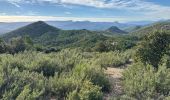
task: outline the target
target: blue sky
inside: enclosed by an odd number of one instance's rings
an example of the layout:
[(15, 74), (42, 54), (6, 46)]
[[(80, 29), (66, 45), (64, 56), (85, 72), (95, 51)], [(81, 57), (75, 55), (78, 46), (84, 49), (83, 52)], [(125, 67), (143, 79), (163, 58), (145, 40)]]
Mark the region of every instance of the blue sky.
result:
[(0, 22), (22, 21), (26, 21), (47, 20), (64, 20), (85, 21), (92, 21), (109, 22), (118, 21), (122, 22), (135, 21), (155, 21), (159, 20), (170, 19), (170, 0), (0, 0)]

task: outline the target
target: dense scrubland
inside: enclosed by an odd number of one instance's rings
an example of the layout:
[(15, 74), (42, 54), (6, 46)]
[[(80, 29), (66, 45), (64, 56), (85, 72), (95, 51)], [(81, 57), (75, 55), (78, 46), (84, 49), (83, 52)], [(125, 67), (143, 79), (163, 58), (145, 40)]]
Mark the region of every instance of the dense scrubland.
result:
[[(111, 97), (111, 99), (116, 100), (170, 100), (170, 57), (169, 53), (170, 35), (169, 31), (158, 31), (154, 32), (152, 31), (146, 35), (138, 37), (131, 35), (108, 36), (101, 34), (91, 32), (86, 30), (74, 31), (65, 31), (61, 30), (56, 35), (53, 31), (50, 35), (46, 33), (37, 38), (32, 34), (27, 33), (17, 35), (16, 32), (20, 31), (14, 31), (15, 38), (8, 37), (11, 35), (3, 36), (0, 42), (0, 98), (6, 100), (16, 99), (17, 100), (48, 100), (52, 99), (61, 100), (104, 100), (104, 94), (107, 94), (111, 92), (112, 87), (108, 77), (103, 71), (109, 67), (114, 67), (119, 68), (123, 66), (125, 67), (122, 79), (123, 94), (121, 95)], [(52, 27), (51, 30), (59, 31)], [(23, 33), (26, 29), (21, 28)], [(6, 41), (10, 38), (10, 42)], [(51, 37), (55, 35), (55, 37)]]
[(117, 52), (119, 51), (113, 52), (104, 53), (92, 52), (83, 52), (77, 49), (64, 49), (59, 52), (55, 53), (46, 54), (42, 52), (32, 51), (26, 51), (18, 53), (13, 55), (9, 54), (3, 54), (0, 56), (1, 68), (1, 79), (0, 83), (1, 87), (1, 98), (8, 99), (14, 98), (17, 99), (48, 99), (53, 98), (60, 99), (62, 98), (74, 100), (77, 98), (85, 100), (87, 99), (92, 100), (102, 100), (103, 94), (109, 92), (111, 88), (110, 89), (110, 84), (107, 77), (104, 73), (104, 69), (108, 66), (119, 66), (129, 60), (129, 55), (124, 54)]

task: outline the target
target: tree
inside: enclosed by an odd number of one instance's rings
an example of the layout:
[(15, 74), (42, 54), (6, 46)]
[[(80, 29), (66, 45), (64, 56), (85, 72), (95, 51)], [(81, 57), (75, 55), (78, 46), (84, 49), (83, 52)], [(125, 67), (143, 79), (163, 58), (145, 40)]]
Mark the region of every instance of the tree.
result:
[(159, 63), (160, 65), (161, 60), (164, 55), (168, 50), (169, 45), (170, 41), (170, 34), (169, 34), (165, 32), (154, 32), (150, 34), (148, 34), (148, 35), (144, 37), (143, 41), (140, 43), (136, 53), (137, 60), (139, 60), (143, 63), (145, 64), (149, 64), (156, 68), (157, 70)]
[(94, 48), (94, 50), (100, 52), (104, 52), (108, 51), (107, 46), (102, 42), (98, 43)]
[(0, 37), (0, 54), (3, 53), (5, 53), (7, 48), (6, 44)]
[(33, 44), (33, 43), (32, 39), (28, 36), (24, 36), (23, 38), (25, 43), (28, 45), (32, 46)]
[(33, 43), (30, 37), (26, 36), (22, 37), (20, 37), (12, 38), (10, 42), (10, 48), (9, 52), (13, 54), (16, 53), (24, 51), (27, 49), (31, 49), (33, 45)]

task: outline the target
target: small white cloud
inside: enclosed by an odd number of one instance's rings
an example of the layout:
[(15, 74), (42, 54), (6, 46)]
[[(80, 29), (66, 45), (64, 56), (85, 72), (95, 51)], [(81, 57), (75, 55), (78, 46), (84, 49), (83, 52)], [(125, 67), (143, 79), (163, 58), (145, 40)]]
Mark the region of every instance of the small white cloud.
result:
[(25, 13), (28, 14), (26, 15), (33, 16), (38, 15), (38, 12), (30, 11), (29, 11)]
[(10, 3), (19, 8), (20, 8), (20, 5), (16, 3)]
[(73, 14), (70, 12), (65, 12), (65, 14), (69, 15)]
[(5, 13), (0, 13), (1, 16), (8, 15)]

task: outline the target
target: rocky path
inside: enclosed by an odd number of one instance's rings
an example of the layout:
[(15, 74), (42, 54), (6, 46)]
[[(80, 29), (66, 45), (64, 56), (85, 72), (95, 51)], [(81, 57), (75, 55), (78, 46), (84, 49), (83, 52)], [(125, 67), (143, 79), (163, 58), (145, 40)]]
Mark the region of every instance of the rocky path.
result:
[(123, 94), (122, 82), (121, 84), (122, 77), (122, 73), (124, 70), (125, 69), (117, 68), (112, 68), (108, 67), (106, 71), (105, 69), (105, 74), (107, 74), (109, 78), (111, 85), (111, 92), (108, 94), (106, 94), (104, 100), (109, 100), (112, 98), (110, 97), (119, 96)]

